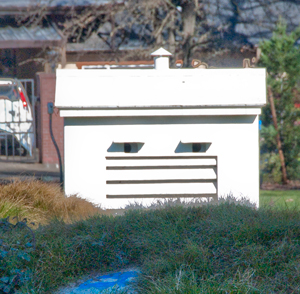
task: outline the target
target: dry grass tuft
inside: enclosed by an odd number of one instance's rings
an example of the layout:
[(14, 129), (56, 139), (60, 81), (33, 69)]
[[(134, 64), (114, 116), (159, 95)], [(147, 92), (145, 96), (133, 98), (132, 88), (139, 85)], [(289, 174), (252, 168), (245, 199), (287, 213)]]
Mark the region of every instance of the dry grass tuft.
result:
[(32, 222), (44, 224), (49, 222), (51, 219), (56, 218), (62, 219), (67, 222), (71, 222), (75, 220), (84, 219), (90, 216), (104, 212), (100, 208), (85, 200), (75, 195), (69, 197), (65, 197), (58, 184), (41, 182), (36, 180), (28, 181), (23, 181), (17, 180), (12, 183), (1, 186), (0, 193), (0, 218), (10, 217), (11, 218), (15, 217), (20, 220), (21, 219), (26, 218)]

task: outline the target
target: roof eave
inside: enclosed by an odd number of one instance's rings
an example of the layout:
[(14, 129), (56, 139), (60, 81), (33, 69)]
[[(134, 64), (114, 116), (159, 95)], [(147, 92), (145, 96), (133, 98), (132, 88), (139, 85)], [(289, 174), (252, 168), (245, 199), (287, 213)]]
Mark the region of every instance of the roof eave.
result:
[(50, 47), (54, 46), (56, 47), (60, 47), (64, 45), (64, 40), (0, 40), (0, 49), (10, 49), (29, 48), (37, 48)]

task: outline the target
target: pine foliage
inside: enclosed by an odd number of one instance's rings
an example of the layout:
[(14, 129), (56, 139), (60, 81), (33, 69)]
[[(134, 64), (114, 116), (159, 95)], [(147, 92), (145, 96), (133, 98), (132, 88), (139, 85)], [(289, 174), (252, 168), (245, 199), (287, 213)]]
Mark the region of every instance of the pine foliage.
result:
[[(295, 104), (300, 102), (299, 88), (300, 74), (300, 50), (299, 46), (300, 34), (300, 27), (288, 34), (287, 31), (287, 26), (282, 19), (278, 23), (271, 39), (260, 42), (260, 48), (262, 53), (260, 58), (259, 65), (267, 68), (268, 73), (267, 82), (273, 92), (280, 136), (283, 151), (286, 163), (287, 172), (289, 180), (297, 178), (300, 170), (300, 164), (299, 160), (300, 152), (300, 125), (296, 122), (300, 121), (300, 109), (295, 108)], [(264, 173), (274, 175), (273, 180), (277, 181), (282, 177), (278, 176), (278, 171), (280, 174), (280, 164), (276, 165), (268, 162), (270, 158), (278, 153), (275, 137), (277, 133), (273, 125), (269, 103), (262, 111), (261, 152), (262, 168)]]

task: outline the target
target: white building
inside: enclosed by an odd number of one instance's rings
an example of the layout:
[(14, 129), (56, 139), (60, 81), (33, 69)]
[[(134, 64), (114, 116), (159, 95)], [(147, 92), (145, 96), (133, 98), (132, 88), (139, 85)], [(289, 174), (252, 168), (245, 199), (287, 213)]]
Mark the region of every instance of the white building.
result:
[(259, 115), (266, 102), (266, 69), (169, 69), (169, 53), (161, 48), (155, 52), (155, 69), (125, 69), (105, 70), (101, 69), (87, 70), (67, 69), (57, 70), (56, 98), (55, 103), (64, 119), (65, 149), (65, 191), (67, 195), (76, 193), (106, 208), (120, 208), (131, 202), (141, 202), (146, 205), (158, 198), (180, 197), (184, 198), (199, 197), (219, 197), (231, 194), (237, 197), (245, 196), (258, 205), (259, 201)]

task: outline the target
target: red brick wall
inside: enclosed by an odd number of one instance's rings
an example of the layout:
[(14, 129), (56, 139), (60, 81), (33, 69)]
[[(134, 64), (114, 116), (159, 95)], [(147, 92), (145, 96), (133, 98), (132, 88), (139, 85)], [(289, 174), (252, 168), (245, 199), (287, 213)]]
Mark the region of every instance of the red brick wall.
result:
[[(51, 102), (54, 104), (55, 97), (55, 93), (56, 77), (54, 73), (37, 73), (38, 87), (40, 102), (37, 110), (38, 112), (38, 139), (37, 141), (40, 154), (40, 162), (46, 164), (58, 164), (59, 162), (56, 150), (53, 143), (51, 139), (49, 127), (49, 118), (47, 102)], [(62, 163), (63, 165), (64, 141), (64, 120), (59, 116), (59, 112), (57, 108), (54, 108), (54, 112), (52, 116), (52, 128), (54, 137), (57, 144), (59, 148), (62, 159)]]

